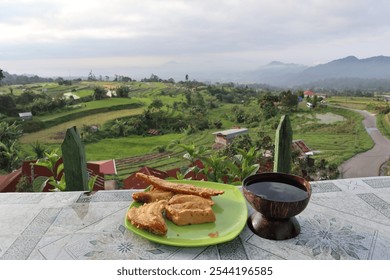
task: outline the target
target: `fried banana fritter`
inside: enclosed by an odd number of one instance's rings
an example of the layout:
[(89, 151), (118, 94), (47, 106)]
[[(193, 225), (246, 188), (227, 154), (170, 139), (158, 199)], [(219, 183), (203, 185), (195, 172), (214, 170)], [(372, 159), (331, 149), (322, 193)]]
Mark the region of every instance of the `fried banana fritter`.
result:
[(127, 219), (136, 227), (151, 232), (158, 235), (165, 235), (167, 232), (167, 226), (162, 213), (168, 203), (167, 200), (161, 200), (159, 201), (150, 203), (146, 203), (139, 207), (134, 207), (130, 208), (127, 214)]
[(136, 173), (137, 177), (142, 179), (147, 182), (154, 187), (162, 190), (169, 191), (179, 194), (189, 194), (201, 196), (207, 198), (214, 196), (223, 194), (224, 192), (223, 190), (219, 190), (208, 188), (203, 188), (194, 186), (190, 184), (186, 184), (180, 183), (169, 182), (154, 176), (148, 175), (141, 173)]

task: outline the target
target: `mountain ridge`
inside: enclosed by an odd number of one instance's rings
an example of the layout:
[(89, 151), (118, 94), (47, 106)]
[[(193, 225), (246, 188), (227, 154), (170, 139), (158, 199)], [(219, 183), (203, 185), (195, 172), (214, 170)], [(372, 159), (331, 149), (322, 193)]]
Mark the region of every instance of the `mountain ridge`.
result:
[[(273, 86), (292, 87), (296, 87), (301, 85), (318, 83), (320, 85), (322, 81), (331, 80), (344, 80), (349, 79), (349, 81), (360, 79), (365, 80), (370, 80), (374, 79), (383, 80), (390, 80), (390, 57), (381, 55), (360, 59), (353, 55), (333, 60), (329, 62), (312, 66), (306, 66), (290, 63), (284, 63), (279, 61), (270, 63), (263, 67), (251, 72), (251, 76), (256, 78), (256, 82), (261, 83), (267, 83)], [(275, 69), (271, 69), (276, 65), (278, 68), (278, 74), (272, 75)]]
[[(206, 82), (232, 82), (246, 84), (266, 84), (273, 87), (293, 88), (300, 87), (315, 87), (333, 89), (339, 89), (358, 88), (359, 84), (363, 85), (371, 90), (376, 88), (390, 90), (390, 57), (381, 55), (364, 58), (361, 58), (352, 55), (333, 60), (326, 63), (310, 66), (294, 63), (285, 63), (280, 61), (274, 60), (267, 64), (256, 68), (252, 70), (240, 71), (225, 69), (226, 71), (204, 69), (200, 68), (192, 71), (186, 68), (185, 64), (172, 60), (159, 67), (138, 69), (131, 69), (130, 73), (137, 73), (141, 75), (155, 74), (162, 78), (173, 78), (178, 81), (183, 80), (186, 74), (189, 74), (190, 79)], [(11, 74), (3, 71), (5, 77), (1, 82), (6, 83), (11, 81), (17, 83), (22, 83), (44, 81), (49, 81), (51, 78), (43, 78), (36, 76), (19, 75)]]

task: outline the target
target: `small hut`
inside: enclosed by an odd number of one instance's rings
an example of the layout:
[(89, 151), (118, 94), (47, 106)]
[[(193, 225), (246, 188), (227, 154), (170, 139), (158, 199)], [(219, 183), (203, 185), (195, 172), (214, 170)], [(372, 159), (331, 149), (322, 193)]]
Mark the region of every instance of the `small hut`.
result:
[(215, 143), (224, 145), (225, 146), (226, 146), (232, 142), (234, 138), (240, 135), (246, 134), (248, 133), (248, 129), (246, 128), (235, 128), (227, 130), (226, 130), (213, 133), (214, 136), (215, 134)]

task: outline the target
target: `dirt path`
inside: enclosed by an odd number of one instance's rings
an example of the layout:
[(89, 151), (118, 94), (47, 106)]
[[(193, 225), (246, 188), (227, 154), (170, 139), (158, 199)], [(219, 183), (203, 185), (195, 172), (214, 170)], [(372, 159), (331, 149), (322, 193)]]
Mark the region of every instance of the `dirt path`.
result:
[(339, 168), (342, 178), (351, 178), (366, 177), (379, 176), (381, 166), (385, 161), (389, 160), (390, 154), (390, 141), (385, 137), (381, 134), (376, 125), (376, 116), (366, 111), (358, 110), (354, 110), (362, 114), (365, 118), (363, 123), (367, 131), (375, 143), (374, 147), (370, 150), (356, 155), (347, 161), (342, 164)]

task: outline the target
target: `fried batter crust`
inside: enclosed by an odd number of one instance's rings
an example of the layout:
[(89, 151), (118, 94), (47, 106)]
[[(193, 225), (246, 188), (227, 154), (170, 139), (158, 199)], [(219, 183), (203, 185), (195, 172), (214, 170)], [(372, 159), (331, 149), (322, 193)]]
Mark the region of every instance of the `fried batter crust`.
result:
[(165, 235), (167, 232), (167, 226), (164, 219), (162, 213), (168, 203), (167, 200), (162, 200), (150, 203), (146, 203), (139, 207), (134, 207), (130, 208), (127, 214), (128, 220), (136, 227), (153, 233), (159, 235)]
[(132, 194), (132, 197), (135, 201), (143, 203), (149, 203), (158, 201), (163, 200), (170, 200), (175, 194), (172, 192), (155, 189), (150, 190), (152, 191), (144, 192), (137, 192)]
[(169, 182), (154, 176), (148, 175), (141, 173), (136, 173), (137, 177), (142, 179), (154, 187), (162, 190), (169, 191), (179, 194), (189, 194), (201, 196), (207, 198), (214, 196), (223, 194), (224, 192), (223, 190), (219, 190), (208, 188), (204, 188), (198, 187), (188, 184)]
[(195, 195), (177, 194), (170, 199), (169, 198), (168, 204), (177, 204), (189, 202), (195, 202), (201, 205), (207, 206), (211, 206), (214, 205), (214, 201), (210, 198), (206, 198)]
[(177, 225), (181, 226), (184, 225), (198, 224), (212, 222), (216, 221), (215, 215), (210, 206), (203, 208), (195, 208), (200, 206), (193, 202), (188, 202), (180, 204), (166, 205), (165, 213), (167, 218)]

